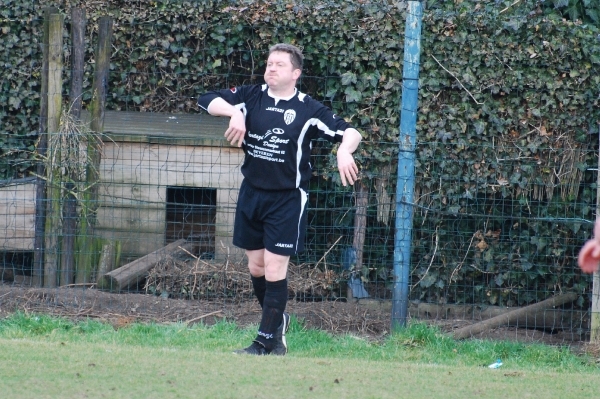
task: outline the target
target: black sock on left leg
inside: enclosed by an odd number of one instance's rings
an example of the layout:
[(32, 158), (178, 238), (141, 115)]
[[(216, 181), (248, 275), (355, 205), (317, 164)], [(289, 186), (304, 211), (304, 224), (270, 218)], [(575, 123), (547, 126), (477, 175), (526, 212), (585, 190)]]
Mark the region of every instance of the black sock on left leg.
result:
[(267, 350), (271, 350), (274, 345), (274, 336), (277, 329), (281, 324), (288, 298), (287, 279), (283, 279), (275, 282), (266, 281), (266, 290), (264, 299), (262, 316), (256, 340), (263, 344)]
[(255, 277), (251, 275), (251, 279), (253, 287), (254, 293), (261, 307), (262, 308), (263, 308), (264, 300), (266, 289), (266, 281), (265, 276), (257, 277)]

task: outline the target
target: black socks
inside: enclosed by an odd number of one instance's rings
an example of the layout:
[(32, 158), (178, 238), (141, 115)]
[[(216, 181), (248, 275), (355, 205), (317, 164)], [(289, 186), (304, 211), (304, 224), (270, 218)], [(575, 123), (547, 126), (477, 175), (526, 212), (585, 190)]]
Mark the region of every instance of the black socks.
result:
[(255, 295), (256, 296), (261, 307), (262, 309), (263, 307), (264, 300), (266, 288), (266, 281), (265, 276), (257, 277), (255, 277), (251, 275), (251, 279)]
[(256, 341), (262, 344), (268, 351), (273, 348), (275, 343), (273, 339), (278, 328), (281, 325), (288, 298), (287, 279), (283, 279), (275, 282), (265, 281), (265, 287), (262, 316)]

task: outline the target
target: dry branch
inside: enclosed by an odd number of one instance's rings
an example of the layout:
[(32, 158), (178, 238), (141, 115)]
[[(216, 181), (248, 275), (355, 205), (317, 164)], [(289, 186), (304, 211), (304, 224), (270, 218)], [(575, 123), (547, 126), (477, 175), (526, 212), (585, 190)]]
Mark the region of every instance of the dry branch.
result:
[[(149, 293), (162, 296), (186, 299), (234, 299), (242, 301), (253, 297), (253, 291), (247, 266), (244, 262), (235, 262), (217, 263), (196, 258), (184, 260), (166, 256), (149, 271), (144, 289)], [(348, 276), (344, 276), (332, 270), (322, 270), (313, 266), (305, 264), (296, 265), (291, 263), (288, 268), (288, 284), (289, 296), (299, 299), (309, 297), (330, 298), (335, 297), (340, 290), (341, 283), (346, 280)]]
[(213, 315), (222, 314), (223, 312), (222, 310), (218, 310), (190, 319), (185, 322), (188, 326), (200, 320)]

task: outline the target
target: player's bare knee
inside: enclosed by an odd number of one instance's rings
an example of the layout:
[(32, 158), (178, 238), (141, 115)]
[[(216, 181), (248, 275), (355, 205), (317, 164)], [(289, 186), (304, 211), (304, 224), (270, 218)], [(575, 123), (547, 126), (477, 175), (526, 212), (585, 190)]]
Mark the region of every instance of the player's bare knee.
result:
[(265, 269), (264, 265), (262, 265), (254, 263), (249, 262), (248, 267), (250, 274), (254, 277), (261, 277), (265, 275)]
[(279, 255), (272, 253), (268, 251), (265, 251), (265, 276), (268, 281), (277, 281), (285, 279), (287, 275), (287, 270), (290, 257), (288, 256)]

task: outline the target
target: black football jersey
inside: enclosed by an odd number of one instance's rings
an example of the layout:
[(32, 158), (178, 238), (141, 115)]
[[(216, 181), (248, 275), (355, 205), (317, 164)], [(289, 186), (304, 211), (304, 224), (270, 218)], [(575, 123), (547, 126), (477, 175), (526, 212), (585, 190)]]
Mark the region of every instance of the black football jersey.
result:
[(268, 93), (268, 85), (247, 85), (224, 90), (207, 92), (199, 98), (198, 105), (206, 110), (213, 99), (219, 96), (242, 111), (245, 116), (246, 132), (242, 146), (245, 156), (241, 171), (248, 183), (259, 189), (276, 190), (301, 188), (306, 189), (311, 175), (310, 158), (313, 138), (323, 138), (332, 142), (341, 142), (345, 130), (352, 126), (318, 101), (297, 90), (291, 98), (281, 99), (271, 97)]

